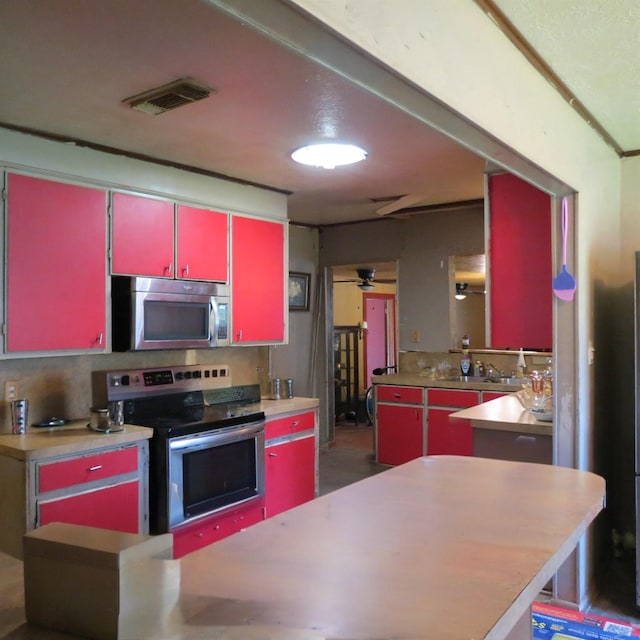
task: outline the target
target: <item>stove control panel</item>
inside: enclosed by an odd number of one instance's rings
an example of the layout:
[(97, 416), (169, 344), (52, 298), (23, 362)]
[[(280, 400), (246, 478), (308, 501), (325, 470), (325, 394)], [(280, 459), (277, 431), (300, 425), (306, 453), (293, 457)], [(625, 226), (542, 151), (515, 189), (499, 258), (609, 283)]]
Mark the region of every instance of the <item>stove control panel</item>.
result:
[(95, 406), (101, 406), (109, 401), (114, 400), (199, 390), (219, 389), (232, 386), (231, 376), (229, 366), (224, 365), (188, 365), (147, 369), (93, 372), (93, 402)]

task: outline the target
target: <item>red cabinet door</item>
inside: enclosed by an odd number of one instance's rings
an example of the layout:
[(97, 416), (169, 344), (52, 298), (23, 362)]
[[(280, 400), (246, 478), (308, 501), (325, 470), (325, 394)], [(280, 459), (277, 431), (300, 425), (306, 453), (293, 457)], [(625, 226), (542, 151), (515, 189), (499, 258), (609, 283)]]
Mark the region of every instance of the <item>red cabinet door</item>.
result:
[(238, 216), (232, 216), (232, 270), (231, 283), (232, 305), (232, 341), (236, 343), (257, 343), (280, 342), (284, 341), (284, 224)]
[(189, 206), (179, 205), (177, 209), (177, 238), (176, 277), (179, 278), (228, 282), (228, 260), (229, 216), (225, 213)]
[(105, 349), (107, 255), (106, 234), (107, 208), (106, 191), (15, 174), (8, 175), (7, 277), (7, 352), (33, 351)]
[(449, 415), (459, 409), (433, 409), (429, 408), (428, 416), (427, 455), (434, 455), (442, 454), (449, 455), (473, 455), (473, 429), (468, 420), (450, 420)]
[(173, 558), (177, 559), (189, 553), (225, 538), (263, 520), (264, 516), (264, 503), (259, 500), (247, 505), (225, 512), (200, 519), (195, 522), (183, 526), (173, 531)]
[(54, 522), (61, 522), (108, 529), (132, 533), (139, 533), (139, 482), (135, 480), (78, 494), (39, 503), (39, 526)]
[(115, 192), (112, 199), (112, 246), (111, 269), (113, 274), (135, 275), (155, 277), (174, 277), (174, 205), (170, 202), (131, 194)]
[(315, 495), (315, 440), (314, 436), (310, 436), (266, 447), (265, 475), (266, 493), (265, 504), (267, 517), (270, 517), (313, 499)]
[(552, 287), (551, 197), (513, 174), (497, 174), (489, 177), (489, 246), (491, 282), (490, 300), (491, 320), (490, 346), (497, 349), (507, 348), (516, 349), (522, 347), (551, 349), (553, 330), (552, 323), (553, 298)]
[(424, 413), (423, 408), (419, 406), (410, 406), (378, 404), (376, 412), (377, 440), (377, 460), (379, 464), (399, 465), (424, 455), (423, 421)]

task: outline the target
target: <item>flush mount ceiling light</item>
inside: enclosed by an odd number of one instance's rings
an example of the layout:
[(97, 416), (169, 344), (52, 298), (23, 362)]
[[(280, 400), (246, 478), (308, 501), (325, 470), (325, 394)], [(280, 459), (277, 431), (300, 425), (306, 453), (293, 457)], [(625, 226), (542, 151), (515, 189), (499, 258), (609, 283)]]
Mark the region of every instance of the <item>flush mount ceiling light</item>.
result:
[(328, 169), (332, 169), (338, 166), (346, 165), (356, 163), (367, 158), (367, 152), (363, 149), (352, 144), (330, 143), (322, 143), (303, 146), (293, 151), (291, 155), (292, 159), (297, 162), (303, 164)]

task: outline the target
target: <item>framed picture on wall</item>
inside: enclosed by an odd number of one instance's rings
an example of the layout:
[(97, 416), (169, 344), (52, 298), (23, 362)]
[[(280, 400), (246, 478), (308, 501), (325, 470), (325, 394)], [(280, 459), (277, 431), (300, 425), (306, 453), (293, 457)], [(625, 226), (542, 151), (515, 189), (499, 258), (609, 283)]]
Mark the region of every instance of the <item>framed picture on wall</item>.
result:
[(288, 296), (289, 302), (289, 311), (309, 311), (309, 291), (310, 273), (289, 272)]

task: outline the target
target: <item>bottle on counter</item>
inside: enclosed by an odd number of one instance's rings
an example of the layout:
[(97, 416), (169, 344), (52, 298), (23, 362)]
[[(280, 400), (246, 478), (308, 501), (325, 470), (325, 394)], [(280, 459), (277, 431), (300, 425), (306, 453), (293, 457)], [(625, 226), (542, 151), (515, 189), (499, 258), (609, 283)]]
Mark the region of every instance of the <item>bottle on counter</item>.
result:
[(461, 372), (464, 377), (470, 375), (472, 368), (472, 362), (471, 357), (469, 353), (469, 348), (470, 344), (469, 337), (465, 334), (462, 338), (462, 354), (460, 364)]
[(526, 372), (526, 362), (524, 357), (523, 348), (521, 348), (518, 356), (516, 372), (516, 377), (521, 378), (525, 376)]

